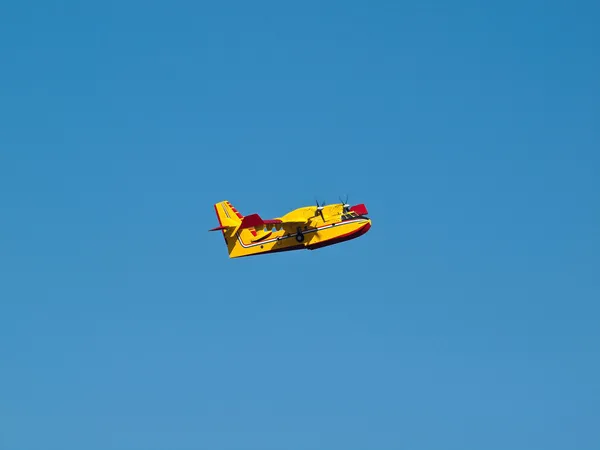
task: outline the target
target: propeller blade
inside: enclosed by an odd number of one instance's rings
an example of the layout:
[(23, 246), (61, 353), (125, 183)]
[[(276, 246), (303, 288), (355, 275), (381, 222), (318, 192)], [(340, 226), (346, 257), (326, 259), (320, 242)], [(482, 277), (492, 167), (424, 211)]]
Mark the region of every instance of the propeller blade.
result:
[(340, 200), (340, 202), (344, 208), (344, 209), (348, 207), (349, 206), (348, 203), (348, 194), (346, 194), (346, 201), (342, 200), (341, 196), (337, 198), (341, 199)]
[(323, 201), (320, 206), (319, 203), (317, 199), (315, 199), (316, 205), (315, 215), (312, 217), (316, 217), (320, 215), (323, 219), (324, 220), (322, 211), (324, 203)]
[(348, 203), (348, 194), (346, 194), (346, 199), (344, 202), (341, 197), (341, 195), (339, 198), (344, 212), (348, 212), (350, 206)]

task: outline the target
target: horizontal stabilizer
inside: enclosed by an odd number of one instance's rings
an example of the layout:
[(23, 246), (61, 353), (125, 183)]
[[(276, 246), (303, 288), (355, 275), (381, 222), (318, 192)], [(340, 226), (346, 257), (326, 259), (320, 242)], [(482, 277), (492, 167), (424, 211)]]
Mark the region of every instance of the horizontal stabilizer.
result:
[(224, 231), (230, 228), (235, 228), (241, 221), (241, 216), (238, 216), (238, 214), (228, 201), (222, 201), (215, 204), (214, 207), (217, 217), (219, 224), (219, 226), (208, 231)]
[(208, 230), (211, 231), (217, 231), (224, 230), (228, 228), (227, 226), (221, 226)]

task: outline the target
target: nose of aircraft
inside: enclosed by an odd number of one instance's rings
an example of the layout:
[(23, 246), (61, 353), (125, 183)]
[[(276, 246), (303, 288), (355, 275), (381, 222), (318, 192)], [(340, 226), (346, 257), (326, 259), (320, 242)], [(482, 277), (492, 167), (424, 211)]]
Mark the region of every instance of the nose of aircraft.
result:
[(372, 220), (368, 219), (365, 225), (362, 227), (357, 231), (357, 235), (360, 236), (366, 233), (370, 230), (371, 226), (371, 221)]

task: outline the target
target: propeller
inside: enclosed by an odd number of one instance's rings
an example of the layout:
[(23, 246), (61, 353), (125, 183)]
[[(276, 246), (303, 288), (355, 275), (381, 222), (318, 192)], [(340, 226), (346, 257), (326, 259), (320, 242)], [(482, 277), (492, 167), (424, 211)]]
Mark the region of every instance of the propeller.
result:
[(316, 204), (317, 206), (314, 218), (315, 217), (318, 215), (320, 215), (323, 220), (324, 221), (325, 221), (323, 213), (323, 209), (325, 204), (325, 201), (322, 202), (320, 206), (318, 200), (316, 200)]
[(348, 203), (348, 196), (346, 193), (346, 199), (347, 200), (343, 201), (340, 196), (339, 198), (343, 208), (343, 212), (346, 213), (349, 211), (350, 206)]

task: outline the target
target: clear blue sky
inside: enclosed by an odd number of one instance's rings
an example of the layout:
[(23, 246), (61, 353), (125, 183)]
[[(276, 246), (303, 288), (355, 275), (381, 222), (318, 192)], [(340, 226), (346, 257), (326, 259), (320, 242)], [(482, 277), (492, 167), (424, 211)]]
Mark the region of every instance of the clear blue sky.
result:
[[(2, 450), (340, 449), (595, 450), (600, 448), (600, 173), (600, 35), (598, 2), (504, 1), (493, 6), (467, 0), (412, 2), (4, 2), (0, 12), (0, 444)], [(352, 203), (365, 202), (373, 220), (372, 231), (359, 239), (322, 250), (229, 260), (221, 236), (206, 231), (217, 225), (212, 204), (227, 198), (243, 213), (274, 217), (320, 198), (332, 203), (347, 192)]]

